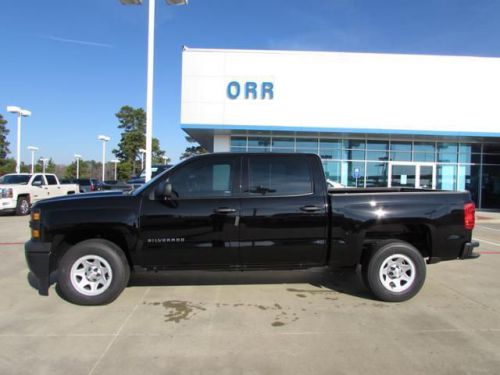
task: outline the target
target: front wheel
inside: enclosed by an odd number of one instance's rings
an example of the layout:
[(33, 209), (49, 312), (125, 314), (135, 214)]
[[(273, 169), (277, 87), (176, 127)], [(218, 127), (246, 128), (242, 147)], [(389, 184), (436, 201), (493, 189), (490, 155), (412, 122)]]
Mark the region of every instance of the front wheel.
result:
[(97, 239), (80, 242), (69, 249), (60, 260), (59, 265), (58, 286), (63, 298), (73, 303), (81, 305), (100, 305), (107, 304), (116, 299), (126, 286), (129, 280), (130, 272), (127, 260), (122, 250), (113, 243), (105, 240)]
[(410, 244), (398, 241), (389, 243), (383, 246), (376, 251), (369, 260), (365, 275), (366, 282), (373, 293), (379, 300), (390, 302), (399, 302), (409, 300), (418, 293), (422, 287), (424, 283), (426, 275), (426, 267), (425, 262), (420, 252)]
[(28, 215), (30, 211), (30, 207), (29, 198), (24, 196), (20, 197), (19, 196), (17, 200), (16, 211), (16, 215), (21, 216)]

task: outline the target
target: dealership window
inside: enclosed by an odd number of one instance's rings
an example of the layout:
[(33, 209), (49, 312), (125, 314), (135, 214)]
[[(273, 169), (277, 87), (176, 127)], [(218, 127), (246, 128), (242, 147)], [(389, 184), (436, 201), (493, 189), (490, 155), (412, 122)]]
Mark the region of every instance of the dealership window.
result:
[(323, 164), (325, 174), (326, 178), (339, 183), (342, 183), (341, 162), (339, 161), (324, 161)]
[(456, 190), (457, 176), (457, 166), (452, 164), (440, 164), (437, 168), (437, 189), (444, 190)]
[(414, 161), (423, 162), (434, 162), (435, 160), (435, 143), (425, 142), (415, 142), (414, 145)]
[(297, 138), (296, 141), (296, 152), (303, 153), (313, 153), (317, 154), (318, 152), (318, 138)]
[(295, 145), (295, 141), (294, 138), (277, 137), (273, 137), (271, 142), (272, 146), (272, 151), (275, 152), (294, 152)]
[(391, 148), (390, 160), (395, 161), (412, 161), (412, 143), (410, 142), (391, 142), (390, 150)]
[(245, 137), (231, 137), (231, 144), (230, 148), (231, 152), (246, 152), (247, 146), (247, 138)]
[(342, 144), (343, 146), (342, 140), (338, 139), (320, 139), (319, 154), (322, 159), (338, 159), (336, 160), (342, 159)]
[(458, 145), (457, 143), (439, 143), (438, 148), (438, 162), (447, 163), (457, 163)]
[(387, 187), (388, 181), (387, 182), (388, 170), (388, 163), (367, 162), (366, 185), (366, 187)]
[(266, 137), (249, 137), (248, 140), (248, 152), (269, 152), (270, 150), (270, 145), (271, 143), (270, 138)]
[[(356, 161), (350, 161), (346, 163), (347, 165), (347, 185), (353, 187), (364, 187), (365, 179), (365, 163)], [(355, 171), (359, 169), (359, 178), (356, 178)]]
[(484, 207), (497, 209), (500, 208), (500, 166), (486, 165), (483, 167), (482, 178), (482, 206)]

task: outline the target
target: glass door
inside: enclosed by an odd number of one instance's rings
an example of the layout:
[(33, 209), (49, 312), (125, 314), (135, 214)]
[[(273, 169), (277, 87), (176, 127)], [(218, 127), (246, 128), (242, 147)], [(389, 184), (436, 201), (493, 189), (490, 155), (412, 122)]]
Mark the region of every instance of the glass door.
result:
[(436, 167), (435, 163), (425, 163), (403, 162), (389, 162), (389, 172), (388, 187), (402, 187), (417, 188), (436, 189)]

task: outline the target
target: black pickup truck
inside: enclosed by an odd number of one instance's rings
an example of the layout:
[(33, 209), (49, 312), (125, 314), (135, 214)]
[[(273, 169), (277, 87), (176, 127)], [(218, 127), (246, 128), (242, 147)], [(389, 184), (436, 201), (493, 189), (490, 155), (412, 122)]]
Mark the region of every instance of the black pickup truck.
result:
[(299, 269), (322, 266), (341, 268), (361, 266), (364, 281), (376, 297), (384, 301), (405, 301), (419, 292), (425, 280), (426, 265), (446, 260), (474, 258), (473, 248), (480, 244), (472, 241), (472, 232), (475, 222), (475, 209), (468, 192), (455, 192), (394, 188), (328, 190), (321, 162), (316, 154), (291, 154), (215, 153), (191, 158), (158, 175), (148, 183), (132, 193), (112, 192), (77, 195), (43, 200), (33, 206), (30, 224), (32, 237), (25, 245), (27, 264), (38, 281), (39, 294), (47, 295), (51, 273), (55, 273), (60, 291), (66, 300), (83, 305), (97, 305), (112, 302), (127, 285), (131, 272), (138, 269), (157, 270), (182, 269), (246, 270), (255, 269)]

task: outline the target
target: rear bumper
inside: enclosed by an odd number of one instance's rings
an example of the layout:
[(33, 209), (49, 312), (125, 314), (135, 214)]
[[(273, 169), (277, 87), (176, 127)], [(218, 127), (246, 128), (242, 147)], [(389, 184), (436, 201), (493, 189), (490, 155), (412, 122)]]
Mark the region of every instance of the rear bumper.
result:
[(467, 242), (464, 246), (460, 259), (473, 259), (477, 258), (481, 255), (473, 252), (474, 248), (479, 247), (480, 243), (477, 241), (470, 241), (472, 242)]
[(37, 242), (30, 240), (25, 243), (25, 255), (28, 266), (31, 273), (38, 280), (38, 290), (40, 295), (47, 296), (50, 283), (51, 262), (50, 243)]

